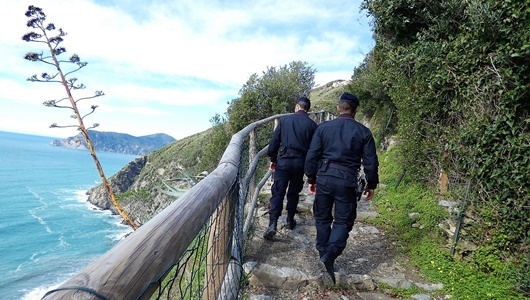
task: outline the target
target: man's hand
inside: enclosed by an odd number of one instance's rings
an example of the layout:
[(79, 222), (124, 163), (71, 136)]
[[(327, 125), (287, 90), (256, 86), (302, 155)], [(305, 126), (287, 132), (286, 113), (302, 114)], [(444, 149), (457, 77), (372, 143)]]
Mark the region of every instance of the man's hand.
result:
[(363, 193), (366, 197), (366, 201), (370, 201), (373, 198), (374, 194), (374, 190), (372, 189), (365, 189)]
[(312, 184), (309, 184), (309, 190), (311, 193), (311, 194), (315, 195), (316, 193), (316, 183)]
[(275, 170), (276, 163), (274, 162), (270, 162), (270, 169), (273, 173)]

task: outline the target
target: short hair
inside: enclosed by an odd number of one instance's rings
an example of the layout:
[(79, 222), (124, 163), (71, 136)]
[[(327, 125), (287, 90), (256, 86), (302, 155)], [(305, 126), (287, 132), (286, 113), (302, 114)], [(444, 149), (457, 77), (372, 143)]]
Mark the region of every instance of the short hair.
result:
[(307, 103), (303, 101), (299, 101), (298, 103), (297, 101), (297, 105), (299, 105), (302, 110), (308, 111), (309, 109), (309, 105)]
[(309, 111), (311, 104), (310, 99), (309, 99), (306, 97), (300, 97), (297, 101), (297, 105), (299, 105), (301, 109), (306, 110), (304, 111)]
[(341, 111), (350, 111), (352, 112), (356, 110), (359, 105), (359, 101), (357, 97), (354, 95), (350, 93), (346, 92), (344, 92), (340, 97), (338, 105)]
[(356, 105), (354, 108), (354, 103), (347, 101), (342, 101), (338, 103), (338, 106), (341, 112), (347, 111), (354, 112), (357, 107)]

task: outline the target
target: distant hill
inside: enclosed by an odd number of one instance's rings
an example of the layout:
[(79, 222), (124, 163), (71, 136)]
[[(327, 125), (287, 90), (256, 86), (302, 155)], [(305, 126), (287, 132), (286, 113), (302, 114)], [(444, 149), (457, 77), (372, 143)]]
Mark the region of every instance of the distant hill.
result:
[[(116, 153), (136, 155), (144, 155), (176, 141), (173, 137), (163, 133), (137, 137), (127, 134), (112, 132), (102, 132), (91, 130), (89, 130), (89, 136), (96, 151), (112, 152)], [(66, 138), (61, 140), (55, 140), (51, 142), (50, 146), (56, 146), (84, 150), (88, 149), (81, 132), (75, 136)]]

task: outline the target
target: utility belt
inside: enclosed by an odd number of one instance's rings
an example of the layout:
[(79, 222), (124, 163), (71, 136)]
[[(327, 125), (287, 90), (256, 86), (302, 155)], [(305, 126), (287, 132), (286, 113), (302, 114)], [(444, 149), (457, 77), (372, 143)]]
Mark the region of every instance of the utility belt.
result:
[(319, 171), (325, 172), (328, 168), (333, 168), (341, 170), (346, 172), (354, 176), (357, 176), (358, 172), (359, 171), (353, 168), (340, 164), (332, 162), (328, 159), (323, 159)]
[(281, 158), (298, 157), (305, 156), (305, 153), (302, 152), (294, 149), (285, 147), (286, 146), (281, 146), (279, 149), (279, 155), (277, 155)]

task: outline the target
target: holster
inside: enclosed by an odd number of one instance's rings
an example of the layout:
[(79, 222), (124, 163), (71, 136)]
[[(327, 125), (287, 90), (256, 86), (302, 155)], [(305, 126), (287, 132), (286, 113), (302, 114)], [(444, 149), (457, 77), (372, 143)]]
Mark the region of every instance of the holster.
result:
[(329, 159), (323, 159), (320, 164), (319, 171), (321, 172), (325, 172), (328, 168), (330, 163)]
[(279, 158), (280, 157), (283, 157), (286, 153), (287, 147), (285, 146), (280, 146), (278, 153)]

